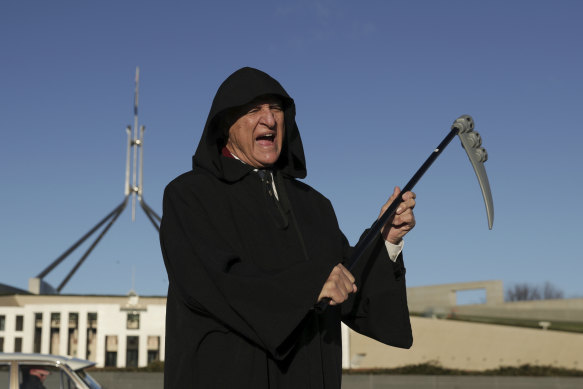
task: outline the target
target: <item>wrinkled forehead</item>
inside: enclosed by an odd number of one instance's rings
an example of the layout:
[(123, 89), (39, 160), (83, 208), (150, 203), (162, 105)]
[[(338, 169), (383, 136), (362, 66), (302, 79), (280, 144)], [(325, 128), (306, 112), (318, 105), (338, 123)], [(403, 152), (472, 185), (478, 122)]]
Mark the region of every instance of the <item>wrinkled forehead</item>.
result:
[(284, 103), (282, 98), (277, 95), (267, 94), (269, 95), (265, 95), (259, 96), (255, 98), (248, 103), (236, 108), (238, 112), (243, 114), (247, 112), (249, 108), (253, 108), (260, 105), (266, 104), (270, 104), (270, 105), (274, 104), (279, 105), (282, 109)]

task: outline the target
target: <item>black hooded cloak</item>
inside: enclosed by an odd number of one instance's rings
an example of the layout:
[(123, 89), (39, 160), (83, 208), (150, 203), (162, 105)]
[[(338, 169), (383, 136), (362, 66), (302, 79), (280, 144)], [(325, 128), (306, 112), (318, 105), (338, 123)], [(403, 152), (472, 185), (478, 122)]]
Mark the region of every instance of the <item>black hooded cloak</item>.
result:
[[(409, 348), (412, 343), (402, 255), (393, 263), (389, 258), (380, 235), (353, 272), (360, 290), (340, 306), (330, 306), (322, 313), (314, 309), (317, 298), (334, 266), (350, 256), (351, 248), (340, 230), (332, 207), (328, 199), (298, 179), (307, 176), (302, 143), (296, 123), (294, 102), (276, 80), (256, 69), (243, 68), (229, 76), (217, 90), (199, 145), (193, 158), (193, 170), (174, 179), (165, 189), (161, 230), (161, 246), (169, 280), (166, 323), (165, 388), (341, 388), (341, 320), (356, 331), (392, 346)], [(227, 140), (222, 120), (227, 113), (263, 95), (275, 95), (282, 99), (286, 129), (283, 149), (273, 171), (280, 200), (278, 206), (266, 194), (265, 188), (254, 168), (220, 153)]]

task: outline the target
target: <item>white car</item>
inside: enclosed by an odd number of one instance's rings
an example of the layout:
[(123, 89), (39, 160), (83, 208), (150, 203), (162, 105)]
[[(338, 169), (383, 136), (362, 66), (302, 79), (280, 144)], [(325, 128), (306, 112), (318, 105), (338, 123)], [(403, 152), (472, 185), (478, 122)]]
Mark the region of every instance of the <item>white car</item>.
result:
[(40, 354), (10, 353), (0, 353), (0, 389), (101, 389), (101, 387), (84, 369), (94, 366), (95, 362), (74, 358), (54, 355)]

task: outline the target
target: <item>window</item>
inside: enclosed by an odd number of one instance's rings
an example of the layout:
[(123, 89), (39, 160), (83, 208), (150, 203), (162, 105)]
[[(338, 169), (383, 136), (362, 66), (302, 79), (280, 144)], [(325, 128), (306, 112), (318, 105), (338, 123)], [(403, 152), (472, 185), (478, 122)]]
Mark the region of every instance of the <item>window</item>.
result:
[(50, 328), (50, 343), (49, 352), (52, 354), (60, 354), (60, 313), (51, 313)]
[(118, 337), (114, 335), (112, 336), (106, 336), (106, 349), (105, 362), (105, 366), (110, 367), (116, 367), (117, 365)]
[(87, 315), (86, 353), (85, 359), (96, 362), (97, 338), (97, 323), (98, 317), (96, 312), (89, 312)]
[(456, 295), (456, 305), (464, 305), (485, 304), (487, 300), (486, 288), (477, 288), (479, 289), (457, 290), (455, 291)]
[(69, 313), (68, 329), (67, 342), (67, 354), (71, 356), (77, 356), (78, 332), (78, 313), (71, 312), (73, 313)]
[[(9, 388), (10, 386), (10, 366), (9, 364), (1, 363), (0, 366), (0, 388)], [(0, 353), (2, 351), (1, 347), (0, 349)]]
[(159, 353), (160, 337), (158, 336), (148, 336), (148, 344), (147, 363), (149, 364), (155, 361), (159, 361)]
[(51, 313), (51, 328), (59, 328), (60, 326), (60, 313)]
[(127, 316), (127, 329), (139, 329), (140, 327), (140, 318), (139, 313), (128, 313)]
[(88, 328), (96, 329), (97, 327), (97, 313), (95, 312), (91, 312), (87, 314), (87, 324)]
[(23, 315), (17, 315), (16, 318), (15, 330), (18, 331), (23, 331), (23, 325), (24, 319)]
[(16, 337), (14, 340), (14, 352), (18, 353), (21, 352), (22, 352), (22, 338), (20, 337)]
[(0, 331), (5, 331), (5, 322), (6, 320), (5, 315), (0, 315)]
[(33, 346), (33, 352), (37, 353), (41, 353), (42, 335), (42, 323), (43, 317), (42, 313), (35, 313), (35, 325), (34, 329)]
[(78, 322), (79, 314), (74, 312), (70, 312), (69, 315), (69, 328), (77, 328), (78, 326)]
[(126, 363), (126, 367), (138, 367), (139, 343), (139, 336), (128, 336), (127, 339)]
[(105, 361), (105, 366), (108, 367), (116, 367), (117, 365), (117, 352), (108, 352), (110, 351), (106, 352)]
[(0, 337), (0, 352), (4, 352), (4, 338), (2, 337)]

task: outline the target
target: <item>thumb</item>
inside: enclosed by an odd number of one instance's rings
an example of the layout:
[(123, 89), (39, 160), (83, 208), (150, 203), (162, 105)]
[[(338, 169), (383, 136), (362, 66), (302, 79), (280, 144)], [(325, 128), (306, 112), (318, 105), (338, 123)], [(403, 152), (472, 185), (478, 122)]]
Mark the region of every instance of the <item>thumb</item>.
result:
[(398, 196), (401, 191), (400, 187), (395, 185), (393, 193), (390, 198), (391, 202)]

